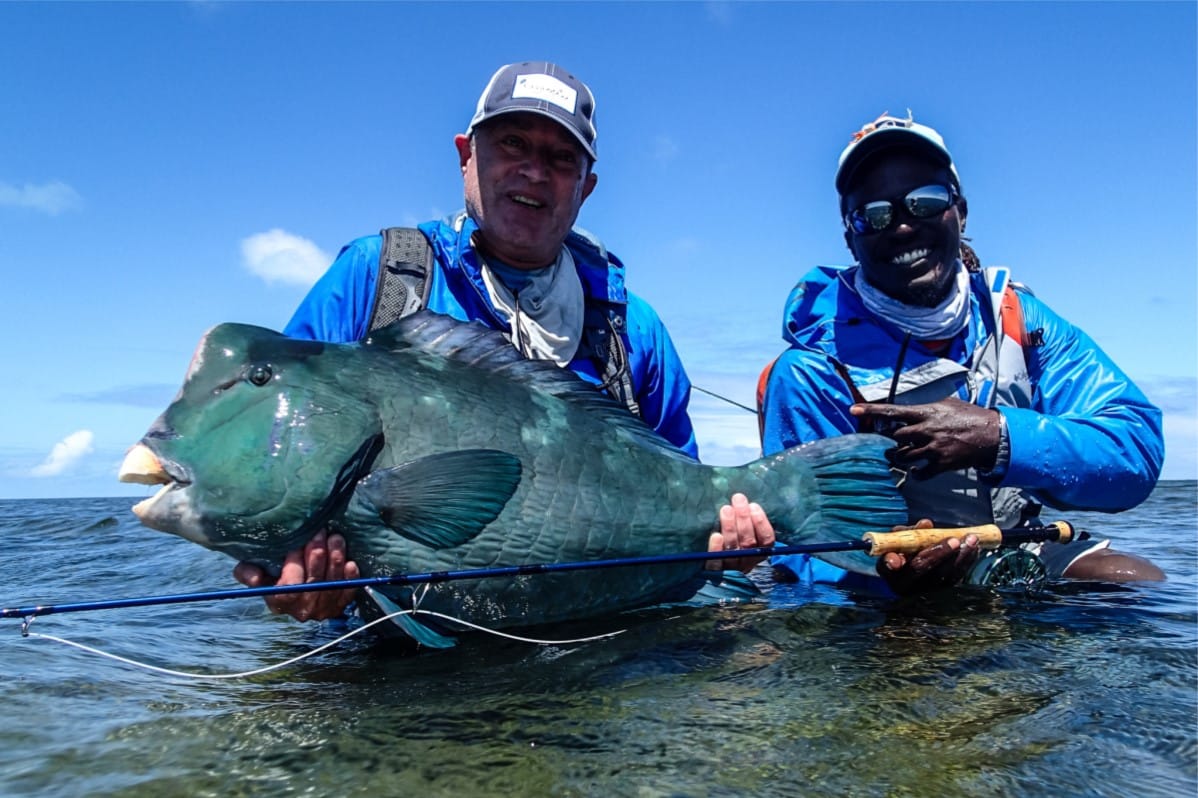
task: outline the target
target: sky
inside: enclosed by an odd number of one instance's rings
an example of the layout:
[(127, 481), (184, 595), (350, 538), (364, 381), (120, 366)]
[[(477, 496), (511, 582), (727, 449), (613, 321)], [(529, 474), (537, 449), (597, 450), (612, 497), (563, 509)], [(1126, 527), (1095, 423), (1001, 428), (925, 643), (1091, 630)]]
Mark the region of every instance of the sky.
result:
[[(0, 362), (0, 498), (149, 495), (150, 489), (117, 482), (118, 463), (175, 395), (199, 337), (213, 324), (234, 320), (279, 329), (340, 247), (356, 237), (444, 216), (463, 205), (453, 135), (464, 130), (487, 78), (505, 62), (552, 59), (588, 82), (597, 97), (598, 186), (578, 218), (628, 266), (628, 286), (658, 309), (697, 387), (750, 407), (759, 370), (781, 351), (782, 302), (798, 278), (817, 264), (848, 263), (832, 180), (837, 158), (851, 133), (886, 110), (937, 127), (954, 155), (969, 204), (968, 234), (985, 265), (1004, 265), (1060, 314), (1089, 333), (1165, 412), (1165, 479), (1198, 478), (1198, 313), (1196, 3), (1010, 3), (501, 3), (36, 3), (0, 2)], [(759, 453), (754, 415), (697, 390), (691, 405), (702, 459), (723, 465), (745, 462)]]

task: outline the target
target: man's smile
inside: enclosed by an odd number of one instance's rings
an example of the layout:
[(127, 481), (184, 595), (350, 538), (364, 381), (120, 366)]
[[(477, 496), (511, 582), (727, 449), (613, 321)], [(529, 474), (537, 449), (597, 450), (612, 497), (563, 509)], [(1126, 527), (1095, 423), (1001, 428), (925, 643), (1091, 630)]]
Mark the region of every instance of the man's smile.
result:
[(910, 265), (928, 256), (930, 252), (926, 247), (920, 249), (912, 250), (899, 254), (892, 259), (892, 264), (899, 266), (905, 266)]
[(512, 194), (508, 197), (518, 204), (529, 208), (538, 209), (545, 207), (545, 203), (523, 194)]

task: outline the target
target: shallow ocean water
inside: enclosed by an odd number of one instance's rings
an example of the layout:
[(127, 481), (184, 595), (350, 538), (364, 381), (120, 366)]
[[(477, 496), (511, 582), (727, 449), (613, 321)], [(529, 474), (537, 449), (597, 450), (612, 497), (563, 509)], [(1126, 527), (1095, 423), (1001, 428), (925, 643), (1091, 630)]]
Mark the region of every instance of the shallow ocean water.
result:
[[(546, 632), (562, 637), (624, 629), (615, 637), (581, 644), (540, 646), (477, 635), (452, 652), (405, 657), (360, 637), (284, 670), (232, 681), (194, 681), (145, 671), (41, 638), (22, 637), (20, 620), (0, 620), (0, 706), (0, 796), (478, 795), (495, 796), (1194, 796), (1198, 784), (1198, 484), (1170, 481), (1137, 509), (1114, 516), (1080, 513), (1061, 516), (1161, 565), (1170, 576), (1166, 583), (1125, 587), (1069, 584), (1033, 596), (962, 592), (912, 602), (852, 597), (835, 589), (774, 585), (764, 604), (685, 611), (649, 611)], [(141, 527), (129, 511), (130, 499), (109, 499), (0, 501), (0, 526), (10, 557), (0, 588), (0, 606), (9, 607), (232, 588), (232, 560)], [(209, 673), (239, 672), (270, 665), (329, 642), (342, 630), (270, 616), (258, 598), (38, 617), (30, 631), (76, 641), (161, 667)]]

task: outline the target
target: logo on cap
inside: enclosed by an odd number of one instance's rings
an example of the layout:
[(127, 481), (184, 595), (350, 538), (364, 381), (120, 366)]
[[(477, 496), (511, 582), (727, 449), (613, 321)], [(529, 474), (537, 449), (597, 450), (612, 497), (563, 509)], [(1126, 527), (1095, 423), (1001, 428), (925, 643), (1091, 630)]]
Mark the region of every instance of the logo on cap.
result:
[(511, 97), (515, 99), (532, 99), (548, 102), (561, 108), (569, 114), (574, 114), (577, 102), (577, 90), (571, 87), (552, 75), (542, 74), (522, 74), (517, 76)]

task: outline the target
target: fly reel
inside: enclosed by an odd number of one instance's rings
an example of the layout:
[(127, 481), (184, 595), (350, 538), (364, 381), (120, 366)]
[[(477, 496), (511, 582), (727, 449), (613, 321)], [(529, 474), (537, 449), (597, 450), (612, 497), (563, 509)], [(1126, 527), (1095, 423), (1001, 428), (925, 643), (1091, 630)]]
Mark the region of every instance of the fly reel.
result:
[(965, 581), (968, 584), (996, 588), (1016, 588), (1028, 591), (1040, 591), (1048, 581), (1048, 575), (1044, 565), (1039, 556), (1023, 548), (1002, 548), (987, 556), (984, 556), (974, 565)]

